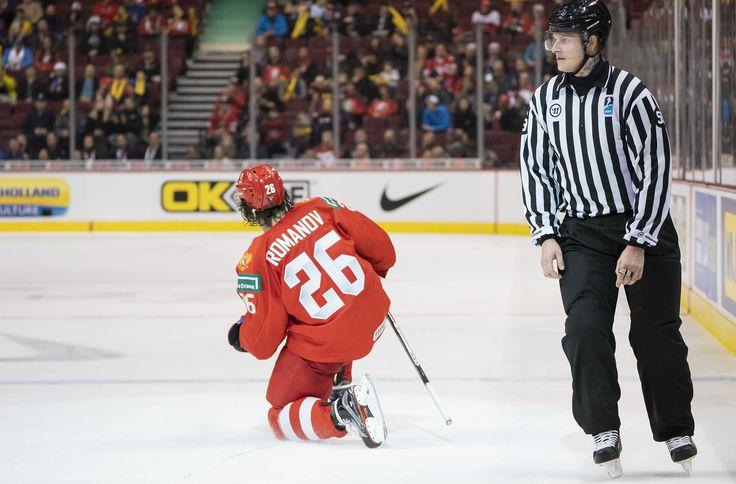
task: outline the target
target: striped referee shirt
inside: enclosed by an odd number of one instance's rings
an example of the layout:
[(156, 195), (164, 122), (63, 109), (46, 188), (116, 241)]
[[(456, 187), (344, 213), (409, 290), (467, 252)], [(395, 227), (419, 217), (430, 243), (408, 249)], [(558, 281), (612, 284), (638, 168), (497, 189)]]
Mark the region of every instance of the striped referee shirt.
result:
[(662, 114), (653, 96), (640, 79), (623, 70), (606, 63), (607, 74), (603, 74), (587, 93), (576, 94), (565, 73), (554, 77), (536, 89), (522, 131), (521, 150), (521, 175), (525, 214), (535, 245), (546, 235), (559, 235), (559, 221), (556, 214), (563, 211), (569, 216), (582, 219), (611, 214), (632, 214), (625, 224), (625, 241), (639, 245), (656, 246), (661, 226), (668, 215), (671, 180), (671, 157), (669, 141)]

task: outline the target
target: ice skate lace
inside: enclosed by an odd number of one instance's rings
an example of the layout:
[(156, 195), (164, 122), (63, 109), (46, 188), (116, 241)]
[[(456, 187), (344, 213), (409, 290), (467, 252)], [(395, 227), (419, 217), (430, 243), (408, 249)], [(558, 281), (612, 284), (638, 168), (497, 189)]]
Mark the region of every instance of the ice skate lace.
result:
[(692, 439), (688, 436), (683, 436), (681, 437), (677, 437), (667, 440), (666, 444), (670, 452), (674, 451), (673, 450), (683, 446), (692, 444)]
[(608, 447), (615, 447), (619, 438), (619, 434), (618, 430), (611, 430), (613, 431), (608, 431), (597, 434), (594, 437), (594, 452)]

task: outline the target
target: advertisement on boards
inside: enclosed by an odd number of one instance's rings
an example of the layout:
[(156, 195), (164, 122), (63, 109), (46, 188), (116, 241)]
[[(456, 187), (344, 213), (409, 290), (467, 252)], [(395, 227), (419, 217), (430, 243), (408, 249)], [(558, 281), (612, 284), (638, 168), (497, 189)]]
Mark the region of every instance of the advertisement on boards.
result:
[(717, 288), (718, 282), (718, 231), (717, 196), (709, 193), (695, 191), (693, 239), (693, 273), (694, 286), (713, 302), (718, 302), (718, 292)]

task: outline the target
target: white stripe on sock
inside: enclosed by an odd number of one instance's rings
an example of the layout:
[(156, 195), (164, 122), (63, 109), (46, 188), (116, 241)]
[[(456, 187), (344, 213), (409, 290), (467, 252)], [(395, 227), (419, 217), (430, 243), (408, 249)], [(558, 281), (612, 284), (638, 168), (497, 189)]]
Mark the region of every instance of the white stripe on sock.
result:
[(314, 429), (311, 417), (311, 412), (314, 406), (319, 400), (314, 397), (307, 397), (302, 402), (299, 411), (299, 418), (302, 430), (309, 440), (320, 440)]
[(296, 434), (293, 429), (290, 420), (289, 415), (292, 404), (290, 402), (287, 406), (282, 409), (279, 415), (278, 422), (281, 429), (283, 433), (288, 440), (297, 441), (301, 440)]

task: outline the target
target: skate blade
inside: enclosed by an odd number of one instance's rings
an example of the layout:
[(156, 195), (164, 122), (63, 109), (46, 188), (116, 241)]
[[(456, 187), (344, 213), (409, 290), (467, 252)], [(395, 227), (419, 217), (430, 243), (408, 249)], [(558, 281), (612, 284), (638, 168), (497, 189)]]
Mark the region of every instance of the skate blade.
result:
[(620, 459), (615, 459), (597, 465), (603, 468), (608, 474), (611, 479), (615, 479), (619, 478), (623, 475), (621, 466)]
[(692, 462), (693, 458), (692, 457), (679, 462), (678, 462), (683, 468), (688, 475), (689, 476), (693, 475), (692, 474)]
[(365, 375), (355, 387), (354, 391), (359, 404), (367, 408), (370, 412), (370, 416), (366, 418), (365, 423), (366, 429), (371, 440), (377, 444), (383, 443), (387, 437), (387, 429), (375, 388), (369, 375)]

